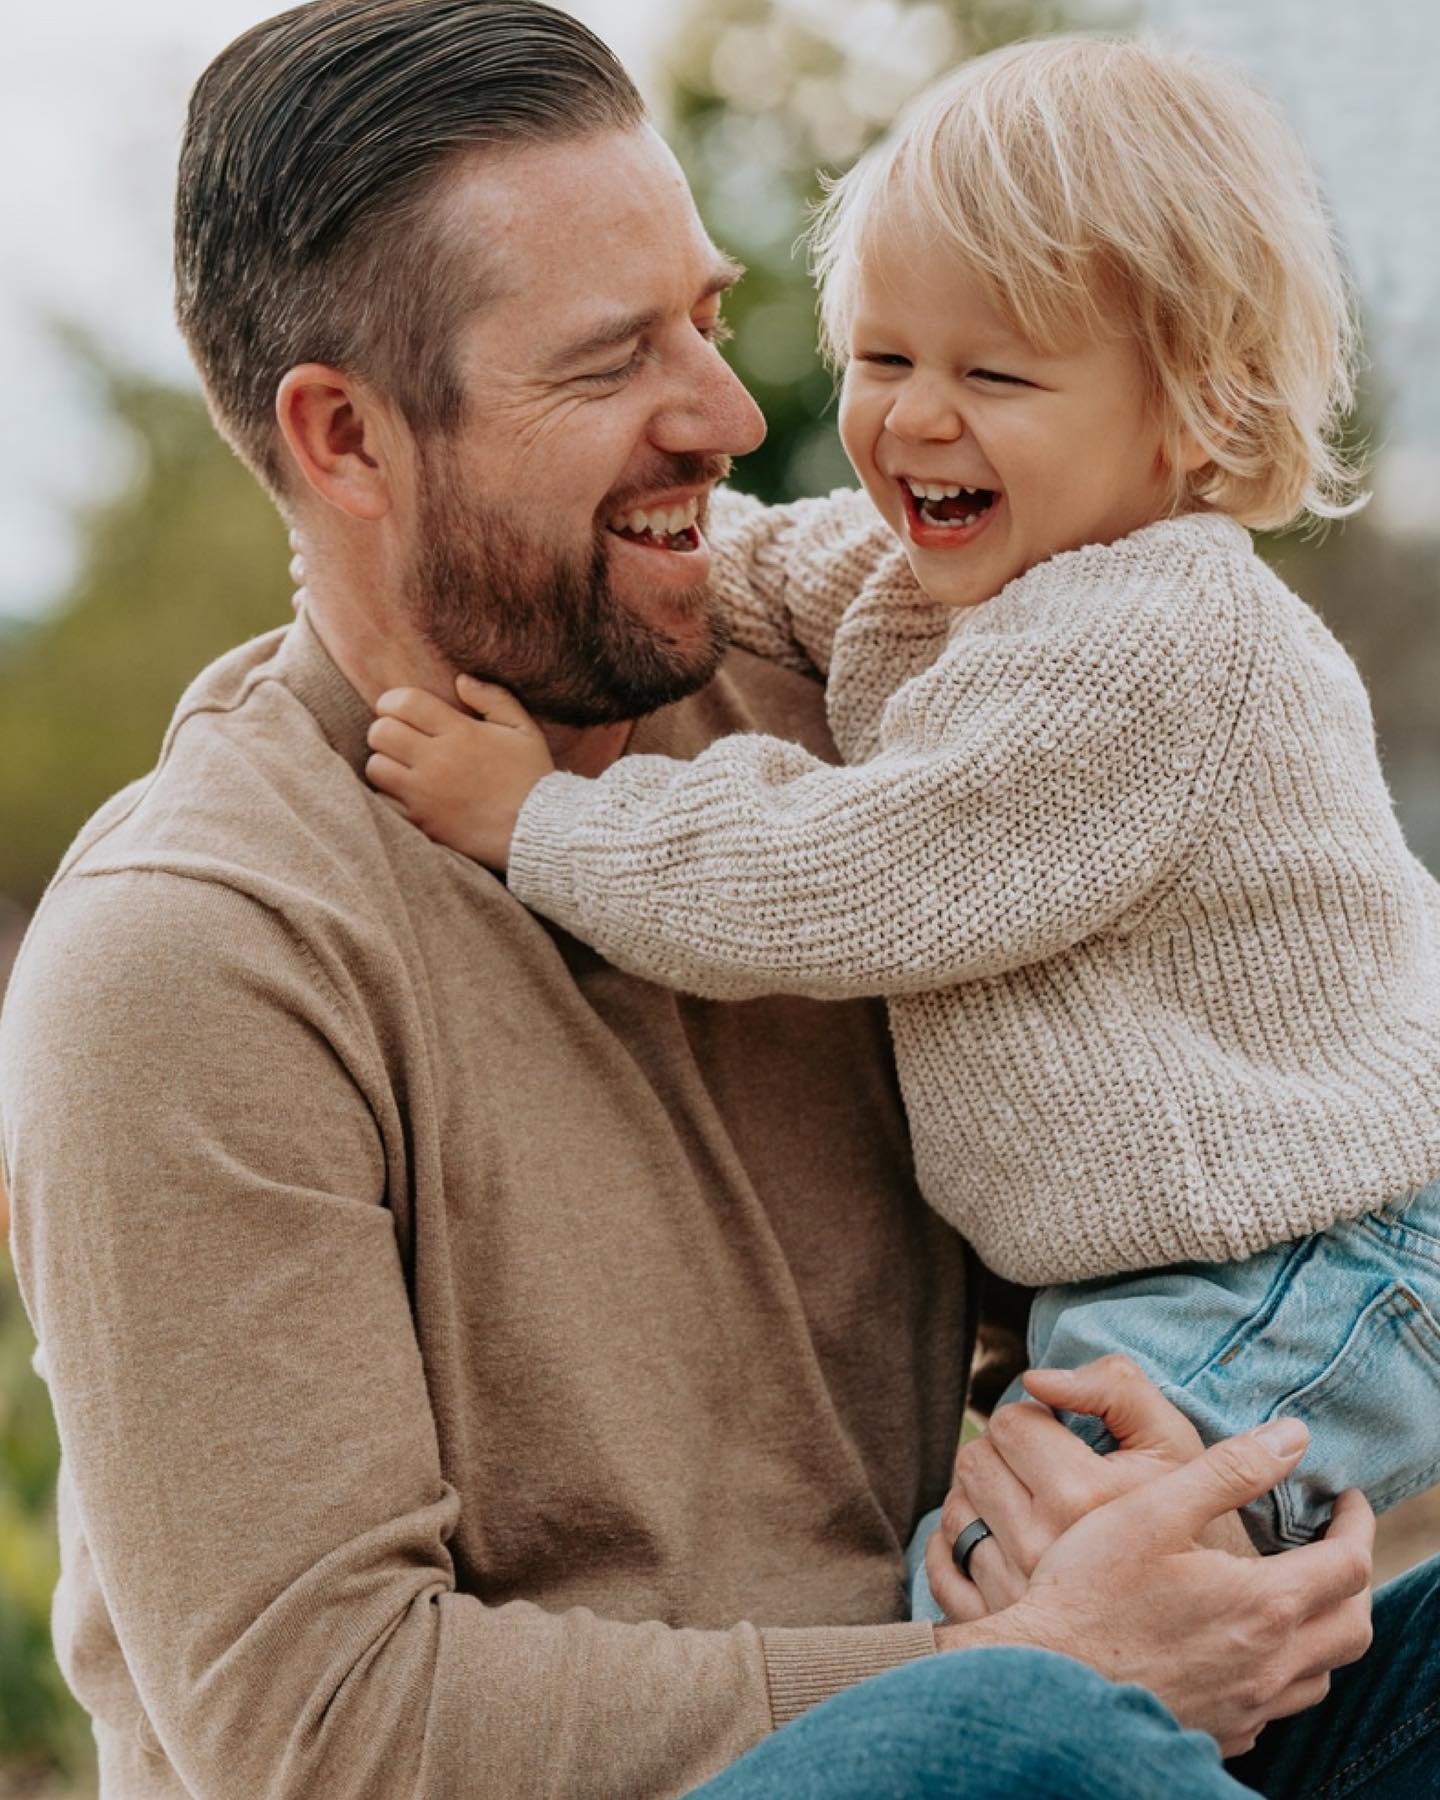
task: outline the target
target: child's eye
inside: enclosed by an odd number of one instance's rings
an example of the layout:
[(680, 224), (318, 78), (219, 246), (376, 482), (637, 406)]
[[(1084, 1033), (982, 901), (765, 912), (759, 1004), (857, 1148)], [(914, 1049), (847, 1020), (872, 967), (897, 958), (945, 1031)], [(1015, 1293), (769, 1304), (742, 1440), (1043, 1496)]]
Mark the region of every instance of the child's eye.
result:
[(1031, 385), (1022, 378), (1000, 372), (987, 369), (975, 369), (970, 372), (973, 378), (996, 383), (1026, 386)]
[(893, 353), (862, 352), (856, 354), (853, 360), (862, 363), (890, 367), (910, 367), (909, 359), (901, 355)]

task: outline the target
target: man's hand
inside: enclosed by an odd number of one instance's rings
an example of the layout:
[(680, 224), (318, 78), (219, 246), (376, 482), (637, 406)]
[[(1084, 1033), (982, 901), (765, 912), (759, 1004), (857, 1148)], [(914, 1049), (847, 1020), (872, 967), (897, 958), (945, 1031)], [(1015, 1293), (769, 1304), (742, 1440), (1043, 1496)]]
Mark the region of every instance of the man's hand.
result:
[[(1010, 1605), (1023, 1595), (1035, 1566), (1052, 1543), (1086, 1513), (1197, 1457), (1204, 1447), (1193, 1426), (1128, 1358), (1113, 1354), (1074, 1370), (1036, 1369), (1025, 1374), (1027, 1390), (1044, 1405), (1025, 1403), (998, 1408), (985, 1435), (960, 1446), (939, 1529), (926, 1547), (926, 1571), (933, 1596), (949, 1619), (974, 1620)], [(1053, 1418), (1049, 1406), (1100, 1417), (1119, 1447), (1109, 1455), (1099, 1455)], [(953, 1546), (961, 1530), (978, 1516), (994, 1533), (971, 1553), (968, 1578), (953, 1565)], [(1240, 1519), (1233, 1515), (1212, 1525), (1206, 1541), (1239, 1554), (1254, 1554)]]
[(457, 692), (469, 711), (460, 710), (425, 690), (410, 688), (389, 691), (376, 700), (377, 717), (367, 736), (373, 753), (366, 763), (366, 777), (394, 808), (433, 838), (498, 871), (506, 870), (516, 820), (533, 787), (556, 767), (542, 732), (518, 701), (506, 689), (462, 675), (456, 678)]
[(1370, 1642), (1370, 1579), (1374, 1518), (1362, 1494), (1352, 1490), (1339, 1498), (1325, 1539), (1268, 1559), (1241, 1557), (1203, 1545), (1206, 1527), (1273, 1487), (1293, 1470), (1309, 1437), (1299, 1421), (1281, 1420), (1216, 1445), (1197, 1458), (1086, 1515), (1039, 1557), (1023, 1600), (977, 1623), (936, 1628), (940, 1649), (1022, 1643), (1070, 1655), (1116, 1681), (1140, 1683), (1158, 1696), (1185, 1726), (1209, 1731), (1227, 1757), (1250, 1748), (1267, 1722), (1316, 1705), (1328, 1691), (1330, 1670), (1362, 1657)]

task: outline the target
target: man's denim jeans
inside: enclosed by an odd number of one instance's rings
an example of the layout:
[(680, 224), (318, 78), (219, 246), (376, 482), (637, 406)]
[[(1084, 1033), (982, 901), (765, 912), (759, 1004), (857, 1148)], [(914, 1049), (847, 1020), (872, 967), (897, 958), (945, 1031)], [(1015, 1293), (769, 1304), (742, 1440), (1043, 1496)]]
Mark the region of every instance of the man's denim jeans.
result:
[(1289, 1800), (1344, 1800), (1350, 1796), (1404, 1800), (1440, 1795), (1440, 1558), (1388, 1585), (1376, 1598), (1374, 1644), (1362, 1662), (1337, 1672), (1327, 1701), (1303, 1714), (1268, 1727), (1253, 1751), (1225, 1766), (1211, 1738), (1181, 1729), (1170, 1713), (1142, 1688), (1112, 1684), (1079, 1663), (1038, 1649), (988, 1649), (931, 1656), (856, 1686), (781, 1729), (696, 1793), (706, 1800), (1005, 1800), (1240, 1800), (1253, 1793)]

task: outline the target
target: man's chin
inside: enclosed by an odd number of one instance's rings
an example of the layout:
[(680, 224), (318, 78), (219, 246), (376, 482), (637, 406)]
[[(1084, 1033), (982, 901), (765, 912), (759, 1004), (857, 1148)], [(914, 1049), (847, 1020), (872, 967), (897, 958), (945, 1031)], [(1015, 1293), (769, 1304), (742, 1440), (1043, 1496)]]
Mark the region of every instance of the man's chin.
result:
[(609, 584), (616, 596), (643, 617), (649, 618), (653, 609), (657, 617), (662, 610), (679, 615), (701, 613), (707, 608), (712, 562), (709, 546), (697, 527), (685, 535), (694, 542), (686, 549), (638, 539), (606, 529), (602, 532)]

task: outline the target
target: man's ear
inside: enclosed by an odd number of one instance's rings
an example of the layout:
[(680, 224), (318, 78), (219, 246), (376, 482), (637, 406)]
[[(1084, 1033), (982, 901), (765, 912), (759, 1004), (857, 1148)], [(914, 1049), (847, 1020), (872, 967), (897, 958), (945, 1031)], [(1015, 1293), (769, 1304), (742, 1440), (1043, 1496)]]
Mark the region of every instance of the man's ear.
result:
[(400, 441), (392, 414), (377, 395), (354, 377), (327, 365), (308, 363), (291, 368), (282, 379), (276, 394), (277, 424), (303, 479), (325, 500), (356, 519), (375, 521), (387, 514), (395, 497)]

